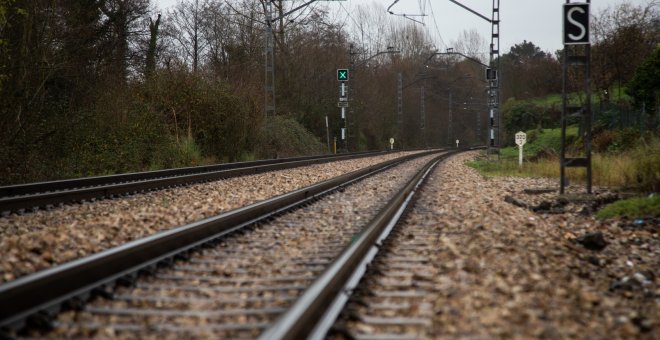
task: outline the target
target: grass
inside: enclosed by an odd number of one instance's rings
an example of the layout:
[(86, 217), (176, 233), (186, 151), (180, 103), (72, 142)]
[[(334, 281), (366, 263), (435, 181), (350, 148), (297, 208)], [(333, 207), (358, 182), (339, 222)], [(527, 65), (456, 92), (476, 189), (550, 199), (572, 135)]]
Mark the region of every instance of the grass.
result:
[[(552, 94), (544, 97), (533, 98), (528, 100), (529, 102), (539, 106), (546, 107), (552, 107), (553, 105), (557, 107), (562, 105), (562, 94)], [(631, 98), (625, 93), (624, 88), (619, 88), (619, 85), (614, 85), (610, 92), (610, 100), (616, 102), (625, 101), (630, 102)], [(581, 102), (581, 99), (584, 95), (580, 93), (569, 93), (569, 102)], [(592, 105), (598, 105), (600, 102), (600, 97), (596, 95), (592, 95)]]
[[(592, 182), (595, 186), (629, 188), (636, 189), (640, 187), (656, 189), (659, 174), (657, 168), (660, 167), (660, 150), (656, 150), (654, 154), (649, 154), (644, 157), (640, 157), (641, 152), (613, 154), (592, 154)], [(534, 162), (523, 160), (523, 166), (519, 168), (517, 154), (514, 158), (507, 151), (502, 153), (501, 161), (497, 162), (480, 159), (468, 162), (467, 165), (478, 170), (487, 177), (502, 176), (537, 177), (555, 178), (559, 179), (560, 173), (560, 166), (558, 156), (540, 159)], [(586, 168), (566, 168), (566, 175), (570, 183), (586, 183)], [(653, 166), (657, 169), (646, 170), (642, 168)], [(645, 165), (638, 164), (643, 161)]]
[(625, 216), (629, 218), (639, 218), (647, 216), (656, 216), (660, 215), (660, 196), (654, 195), (650, 197), (634, 198), (618, 201), (608, 205), (603, 208), (596, 213), (596, 217), (600, 219), (604, 219), (619, 216)]
[[(644, 192), (656, 192), (660, 190), (660, 138), (639, 139), (633, 147), (622, 152), (616, 152), (592, 153), (592, 183), (597, 186), (635, 189)], [(469, 162), (467, 165), (476, 169), (486, 176), (513, 176), (559, 178), (560, 172), (559, 156), (560, 140), (560, 129), (528, 130), (528, 142), (524, 148), (524, 157), (523, 166), (519, 168), (518, 163), (518, 147), (504, 148), (500, 150), (501, 161), (497, 162), (480, 159)], [(571, 183), (586, 183), (586, 168), (566, 168), (566, 175)], [(577, 133), (577, 127), (570, 127), (567, 131), (567, 135), (575, 139)], [(568, 153), (569, 157), (576, 157)]]

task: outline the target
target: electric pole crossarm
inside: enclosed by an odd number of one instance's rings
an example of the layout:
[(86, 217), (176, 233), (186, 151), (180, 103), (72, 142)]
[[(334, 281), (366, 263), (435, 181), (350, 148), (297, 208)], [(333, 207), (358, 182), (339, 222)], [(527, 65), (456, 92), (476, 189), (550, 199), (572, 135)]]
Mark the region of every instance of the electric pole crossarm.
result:
[(389, 46), (387, 51), (380, 51), (366, 59), (361, 61), (353, 66), (353, 68), (355, 68), (364, 64), (370, 60), (380, 55), (387, 54), (396, 53), (400, 53), (400, 50), (390, 49)]
[(271, 23), (276, 21), (289, 15), (313, 3), (319, 0), (311, 0), (297, 7), (292, 9), (289, 11), (285, 13), (280, 16), (273, 18), (270, 21)]
[(452, 0), (448, 0), (453, 3), (454, 3), (459, 6), (476, 15), (492, 24), (493, 22), (492, 20), (485, 16), (460, 3), (458, 1)]
[(459, 55), (469, 60), (488, 68), (489, 66), (483, 63), (476, 59), (463, 54), (459, 52), (437, 52), (433, 54), (426, 60), (428, 61), (433, 57), (436, 55)]

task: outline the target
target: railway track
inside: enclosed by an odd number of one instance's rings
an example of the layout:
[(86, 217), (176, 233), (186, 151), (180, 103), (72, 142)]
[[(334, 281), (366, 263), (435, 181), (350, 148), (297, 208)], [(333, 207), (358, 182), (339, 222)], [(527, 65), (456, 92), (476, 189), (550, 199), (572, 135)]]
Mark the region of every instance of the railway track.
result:
[[(348, 297), (345, 292), (353, 289), (385, 236), (400, 217), (416, 189), (436, 163), (451, 153), (414, 160), (412, 156), (404, 157), (416, 166), (400, 165), (401, 160), (395, 160), (354, 172), (271, 199), (136, 241), (110, 250), (13, 281), (0, 287), (0, 305), (11, 306), (0, 311), (0, 326), (10, 335), (85, 337), (95, 335), (157, 336), (164, 334), (183, 334), (193, 336), (235, 337), (290, 338), (325, 334)], [(354, 197), (371, 195), (361, 206), (354, 206)], [(33, 333), (35, 329), (52, 329), (51, 333)], [(28, 333), (15, 333), (18, 329)]]
[(14, 185), (0, 187), (0, 213), (32, 211), (42, 208), (64, 204), (102, 199), (171, 187), (241, 176), (335, 161), (345, 160), (379, 155), (385, 152), (359, 152), (349, 154), (327, 155), (276, 159), (231, 163), (143, 172), (94, 177)]

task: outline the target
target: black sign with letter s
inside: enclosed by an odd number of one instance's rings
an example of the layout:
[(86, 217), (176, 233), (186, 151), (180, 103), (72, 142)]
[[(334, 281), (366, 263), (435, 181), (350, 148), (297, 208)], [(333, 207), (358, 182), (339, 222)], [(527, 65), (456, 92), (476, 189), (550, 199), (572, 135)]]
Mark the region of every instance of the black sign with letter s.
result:
[(589, 29), (589, 3), (565, 3), (563, 9), (563, 41), (564, 45), (590, 44)]

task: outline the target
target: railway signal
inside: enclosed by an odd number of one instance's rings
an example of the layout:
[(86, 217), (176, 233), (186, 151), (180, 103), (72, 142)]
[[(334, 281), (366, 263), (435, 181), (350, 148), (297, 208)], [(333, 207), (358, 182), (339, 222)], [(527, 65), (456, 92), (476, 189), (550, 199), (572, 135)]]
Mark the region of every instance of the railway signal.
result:
[(347, 69), (337, 69), (337, 80), (340, 81), (348, 81), (349, 79), (349, 70)]
[[(560, 194), (564, 194), (567, 183), (565, 173), (565, 167), (581, 167), (586, 169), (586, 187), (588, 195), (592, 193), (592, 164), (591, 148), (592, 134), (591, 71), (591, 47), (589, 33), (590, 0), (583, 2), (573, 2), (567, 0), (563, 7), (563, 41), (564, 45), (563, 60), (563, 76), (561, 130), (560, 177)], [(572, 156), (568, 156), (567, 123), (567, 117), (579, 116), (581, 121), (579, 131), (583, 146), (579, 156), (575, 157), (578, 152), (571, 152)], [(569, 93), (576, 92), (571, 87), (569, 82), (577, 82), (583, 84), (581, 100), (578, 102), (570, 98)], [(579, 77), (569, 77), (569, 72), (575, 72)]]
[(589, 34), (589, 3), (566, 3), (563, 7), (563, 41), (564, 45), (582, 45), (590, 43)]

